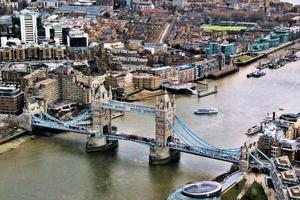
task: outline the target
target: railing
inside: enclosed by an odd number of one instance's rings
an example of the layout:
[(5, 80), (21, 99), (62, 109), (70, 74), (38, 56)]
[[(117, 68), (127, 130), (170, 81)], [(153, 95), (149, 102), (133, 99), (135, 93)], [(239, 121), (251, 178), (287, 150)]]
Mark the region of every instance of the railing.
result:
[(103, 108), (120, 111), (127, 112), (131, 112), (135, 113), (142, 114), (154, 115), (155, 113), (155, 107), (147, 106), (140, 105), (127, 103), (118, 101), (110, 100), (112, 101), (106, 102), (108, 103), (104, 103), (100, 106)]
[(155, 146), (156, 144), (156, 143), (155, 139), (151, 138), (138, 136), (134, 135), (122, 134), (123, 133), (119, 133), (115, 134), (108, 134), (107, 136), (108, 140), (122, 140), (131, 141), (137, 143), (143, 144), (149, 146)]
[(181, 143), (179, 144), (169, 144), (169, 148), (172, 149), (187, 153), (205, 157), (228, 162), (235, 163), (239, 163), (239, 155), (235, 156), (225, 153), (221, 151), (202, 148), (191, 146)]

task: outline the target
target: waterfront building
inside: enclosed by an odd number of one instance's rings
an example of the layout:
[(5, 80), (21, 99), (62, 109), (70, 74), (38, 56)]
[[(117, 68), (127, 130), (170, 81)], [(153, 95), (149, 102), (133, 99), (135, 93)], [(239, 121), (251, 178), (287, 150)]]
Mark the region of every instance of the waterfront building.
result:
[(24, 93), (21, 91), (22, 90), (14, 85), (5, 85), (0, 87), (0, 113), (7, 114), (11, 114), (16, 115), (21, 113), (24, 105)]
[(285, 43), (289, 41), (289, 37), (290, 33), (289, 30), (283, 27), (281, 27), (279, 28), (274, 31), (278, 36), (280, 40), (280, 43)]
[(288, 195), (290, 200), (299, 200), (300, 198), (300, 185), (295, 185), (297, 186), (290, 187), (287, 189)]
[(226, 56), (228, 56), (236, 54), (236, 47), (234, 43), (230, 43), (226, 42), (221, 44), (213, 42), (208, 42), (206, 50), (206, 55), (209, 56), (216, 54), (222, 53)]
[(184, 186), (177, 189), (171, 194), (169, 196), (166, 200), (178, 200), (182, 199), (189, 200), (221, 200), (222, 186), (220, 183), (212, 181), (200, 181), (202, 182), (198, 182), (190, 183)]
[(105, 77), (105, 81), (104, 83), (106, 88), (112, 87), (111, 88), (114, 90), (122, 90), (122, 93), (126, 93), (126, 94), (130, 93), (135, 90), (134, 89), (133, 76), (131, 73), (119, 73), (115, 74), (111, 74)]
[(35, 12), (30, 10), (25, 9), (19, 12), (21, 13), (19, 15), (20, 19), (20, 23), (21, 39), (25, 42), (33, 43), (37, 43), (38, 34), (37, 21), (38, 13)]
[(291, 170), (292, 168), (291, 162), (290, 161), (288, 157), (289, 156), (280, 156), (282, 157), (275, 158), (275, 162), (276, 168), (280, 171), (284, 171)]
[(286, 171), (280, 172), (281, 176), (281, 179), (284, 187), (289, 187), (294, 186), (298, 184), (299, 184), (299, 180), (294, 170), (290, 170)]
[(140, 74), (133, 76), (133, 83), (135, 88), (141, 89), (156, 90), (160, 88), (161, 82), (161, 78), (158, 76), (153, 75), (149, 74)]
[(185, 65), (177, 66), (176, 69), (178, 72), (178, 81), (182, 83), (185, 82), (189, 82), (195, 80), (195, 69), (192, 64), (189, 64)]

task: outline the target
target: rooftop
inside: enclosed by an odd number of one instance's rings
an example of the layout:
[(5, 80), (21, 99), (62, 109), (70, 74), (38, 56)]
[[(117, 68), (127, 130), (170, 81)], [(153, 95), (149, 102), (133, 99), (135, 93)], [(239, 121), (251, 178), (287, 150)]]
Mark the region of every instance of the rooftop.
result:
[(286, 190), (288, 190), (288, 194), (290, 198), (299, 199), (300, 199), (300, 185), (298, 185), (296, 186), (290, 187)]
[(276, 157), (275, 161), (277, 165), (288, 167), (291, 167), (291, 164), (289, 159), (288, 156), (282, 156), (277, 158)]
[(282, 178), (282, 179), (292, 181), (297, 181), (298, 179), (296, 174), (294, 170), (289, 170), (287, 171), (281, 172)]

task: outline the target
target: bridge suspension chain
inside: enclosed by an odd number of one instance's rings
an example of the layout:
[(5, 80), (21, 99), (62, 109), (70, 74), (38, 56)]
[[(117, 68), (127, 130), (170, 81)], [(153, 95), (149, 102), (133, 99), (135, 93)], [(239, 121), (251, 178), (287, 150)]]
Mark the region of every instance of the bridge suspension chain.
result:
[(178, 116), (175, 116), (176, 121), (180, 126), (180, 127), (184, 129), (187, 134), (189, 134), (195, 141), (201, 145), (202, 145), (208, 148), (221, 150), (231, 152), (239, 152), (240, 150), (240, 148), (225, 149), (221, 149), (213, 145), (212, 145), (205, 141), (196, 134), (188, 127), (182, 122)]

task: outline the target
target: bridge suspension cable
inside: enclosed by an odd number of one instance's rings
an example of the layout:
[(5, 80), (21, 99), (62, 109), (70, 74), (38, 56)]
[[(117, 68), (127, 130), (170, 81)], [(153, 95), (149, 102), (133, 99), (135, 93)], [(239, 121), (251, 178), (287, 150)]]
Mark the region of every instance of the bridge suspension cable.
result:
[(185, 132), (189, 135), (200, 145), (202, 145), (208, 148), (222, 150), (230, 152), (239, 152), (240, 150), (240, 148), (226, 149), (221, 149), (215, 146), (210, 144), (201, 138), (196, 134), (188, 127), (181, 121), (179, 117), (175, 115), (176, 122), (178, 122), (178, 123), (182, 129), (184, 129)]

